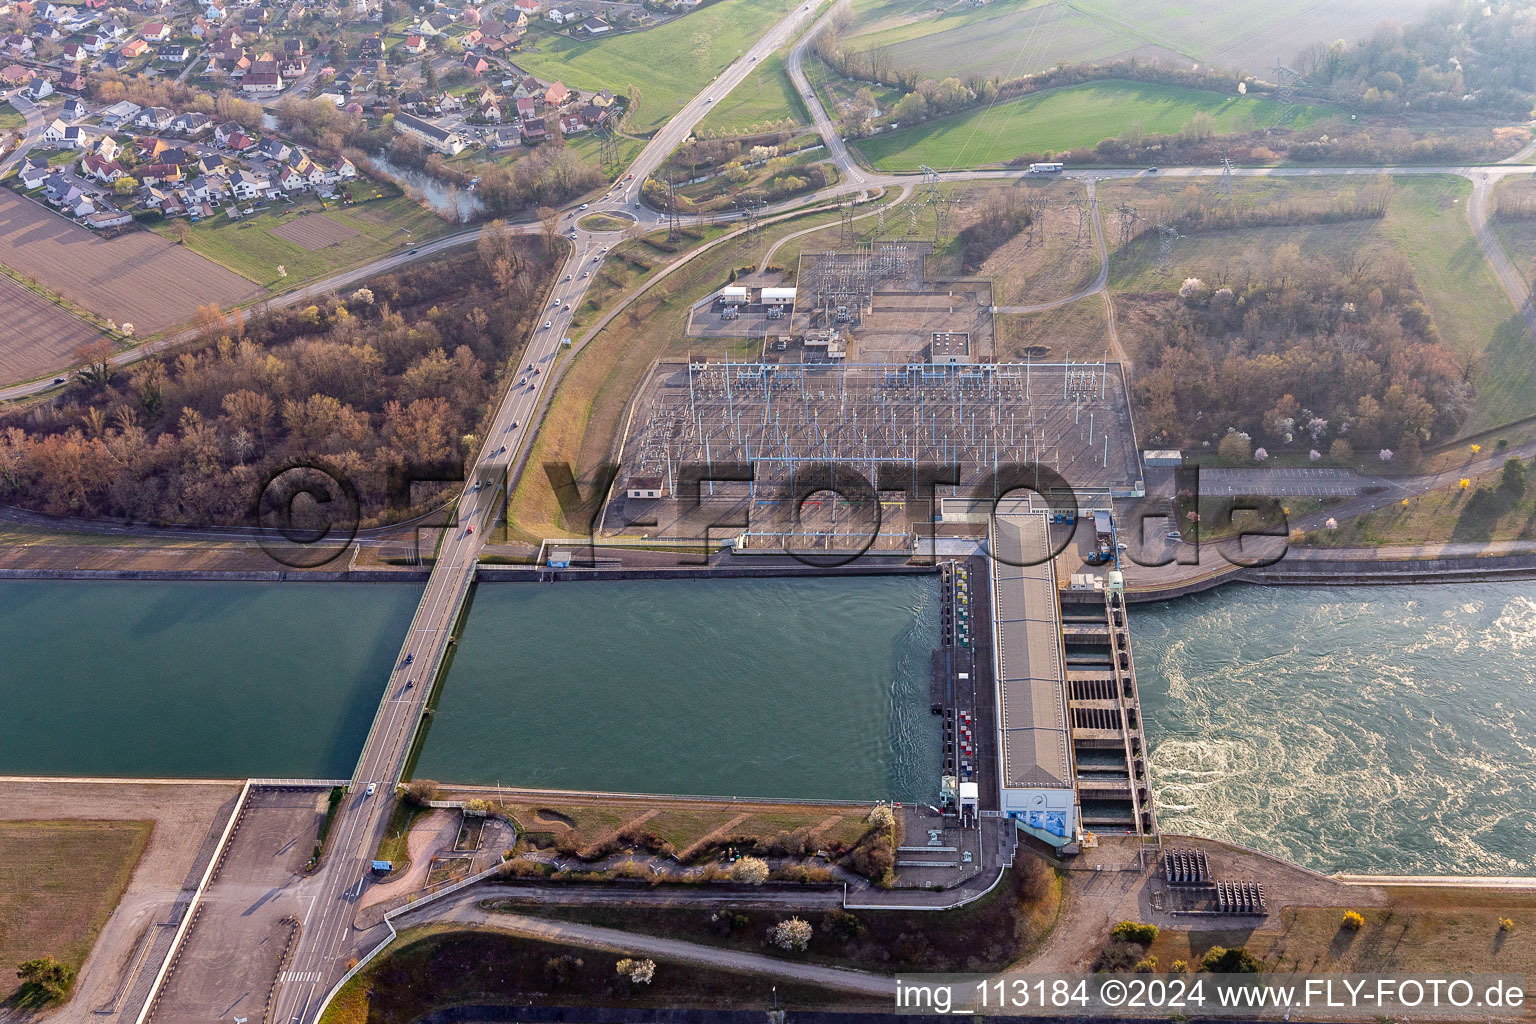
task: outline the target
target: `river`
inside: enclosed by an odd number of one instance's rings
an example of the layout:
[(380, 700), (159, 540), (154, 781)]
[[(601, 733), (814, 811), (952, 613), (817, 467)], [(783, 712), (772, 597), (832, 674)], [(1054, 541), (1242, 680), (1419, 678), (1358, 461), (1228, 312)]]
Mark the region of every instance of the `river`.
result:
[(1172, 603), (1132, 607), (1130, 617), (1160, 824), (1165, 831), (1188, 831), (1240, 842), (1326, 872), (1536, 874), (1536, 584), (1525, 582), (1393, 587), (1276, 588), (1230, 587)]

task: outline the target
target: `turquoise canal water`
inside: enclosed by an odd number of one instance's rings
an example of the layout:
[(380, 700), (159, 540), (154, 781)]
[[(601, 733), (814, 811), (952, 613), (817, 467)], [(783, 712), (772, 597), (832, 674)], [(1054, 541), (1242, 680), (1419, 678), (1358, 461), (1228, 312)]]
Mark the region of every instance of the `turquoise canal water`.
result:
[(1227, 838), (1326, 871), (1414, 873), (1536, 874), (1536, 584), (1489, 583), (1473, 585), (1313, 589), (1233, 587), (1168, 604), (1132, 607), (1130, 618), (1160, 821), (1165, 828)]
[(939, 631), (938, 578), (929, 575), (826, 579), (646, 581), (479, 586), (415, 774), (471, 782), (598, 790), (770, 797), (935, 799), (938, 787), (939, 719), (929, 712), (929, 665)]
[(52, 581), (3, 581), (0, 592), (0, 774), (208, 777), (348, 777), (365, 737), (381, 688), (408, 624), (421, 588), (411, 585)]
[[(1328, 871), (1536, 873), (1536, 583), (1388, 588), (1230, 588), (1168, 604), (1133, 607), (1131, 620), (1161, 823), (1166, 829), (1211, 833)], [(927, 698), (928, 655), (936, 642), (938, 592), (934, 577), (480, 586), (417, 771), (424, 776), (490, 783), (732, 795), (915, 799), (932, 795), (938, 741)], [(420, 591), (413, 585), (0, 581), (0, 773), (183, 776), (347, 776)]]

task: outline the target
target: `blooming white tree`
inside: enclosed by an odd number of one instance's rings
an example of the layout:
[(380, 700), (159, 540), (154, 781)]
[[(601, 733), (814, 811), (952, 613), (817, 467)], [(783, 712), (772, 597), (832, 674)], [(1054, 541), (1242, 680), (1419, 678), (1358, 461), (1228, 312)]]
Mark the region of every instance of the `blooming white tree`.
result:
[(745, 856), (739, 859), (733, 867), (731, 872), (733, 880), (753, 885), (761, 885), (769, 876), (769, 865), (763, 860), (757, 857)]
[(868, 816), (867, 821), (873, 828), (882, 830), (894, 828), (894, 814), (890, 807), (884, 804), (880, 804), (873, 808)]
[(135, 327), (133, 323), (129, 322), (124, 322), (121, 326), (120, 332), (125, 337), (133, 337), (135, 333)]
[(1338, 530), (1338, 522), (1336, 518), (1330, 517), (1325, 521), (1325, 527), (1330, 530)]
[(1179, 290), (1179, 295), (1181, 299), (1188, 301), (1196, 296), (1203, 291), (1205, 286), (1203, 281), (1196, 277), (1189, 277), (1184, 280)]
[(1309, 451), (1308, 456), (1309, 460), (1314, 462), (1319, 460), (1323, 457), (1317, 449), (1313, 449)]
[(1254, 453), (1254, 460), (1261, 462), (1266, 460), (1270, 456), (1265, 447), (1258, 447)]
[(351, 296), (352, 301), (370, 305), (374, 303), (375, 297), (371, 289), (364, 287), (360, 287), (353, 292)]
[(656, 968), (655, 961), (648, 959), (640, 959), (622, 958), (616, 964), (616, 972), (637, 984), (648, 984), (653, 980)]
[(1391, 461), (1394, 456), (1394, 452), (1390, 449), (1384, 448), (1379, 451), (1379, 459), (1384, 462)]
[(795, 952), (800, 952), (806, 949), (813, 934), (812, 925), (796, 916), (778, 923), (769, 930), (769, 941), (782, 949)]

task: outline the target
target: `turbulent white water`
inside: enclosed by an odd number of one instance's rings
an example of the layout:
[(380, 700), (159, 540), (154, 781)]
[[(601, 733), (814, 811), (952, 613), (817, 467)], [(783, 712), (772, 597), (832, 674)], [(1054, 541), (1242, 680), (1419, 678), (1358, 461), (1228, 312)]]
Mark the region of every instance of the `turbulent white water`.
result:
[(1173, 603), (1134, 607), (1130, 617), (1161, 827), (1236, 841), (1325, 871), (1506, 874), (1536, 874), (1536, 586), (1529, 582), (1450, 586), (1295, 588), (1230, 587)]

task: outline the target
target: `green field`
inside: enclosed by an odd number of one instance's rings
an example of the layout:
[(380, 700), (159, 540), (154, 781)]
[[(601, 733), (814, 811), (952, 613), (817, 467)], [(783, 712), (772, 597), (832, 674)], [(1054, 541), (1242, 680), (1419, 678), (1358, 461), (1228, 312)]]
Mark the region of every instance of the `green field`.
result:
[(1276, 62), (1290, 63), (1309, 44), (1368, 37), (1383, 18), (1409, 24), (1434, 5), (1432, 0), (1358, 0), (1350, 4), (1274, 3), (1261, 0), (1186, 0), (1173, 4), (1161, 0), (993, 0), (978, 8), (961, 0), (855, 0), (852, 29), (844, 35), (846, 50), (886, 49), (891, 66), (937, 77), (949, 75), (1007, 78), (1044, 71), (1060, 63), (1091, 63), (1132, 58), (1185, 67), (1194, 62), (1265, 77)]
[(779, 52), (766, 57), (727, 97), (718, 101), (699, 126), (700, 131), (707, 133), (722, 132), (742, 134), (788, 119), (798, 124), (808, 124), (810, 119), (803, 102), (788, 75), (786, 58)]
[[(197, 224), (183, 221), (155, 224), (155, 231), (174, 240), (184, 225), (186, 247), (262, 286), (279, 291), (322, 277), (442, 234), (451, 228), (442, 219), (403, 195), (391, 196), (360, 202), (346, 208), (332, 201), (323, 210), (319, 198), (305, 195), (292, 204), (277, 200), (265, 210), (234, 222), (221, 211)], [(359, 232), (333, 244), (311, 250), (270, 233), (299, 218), (325, 216)], [(355, 186), (353, 195), (365, 195), (365, 187)]]
[(25, 117), (10, 103), (0, 103), (0, 131), (22, 130), (26, 123)]
[[(922, 164), (944, 169), (998, 165), (1024, 152), (1056, 152), (1092, 145), (1139, 125), (1148, 134), (1175, 134), (1200, 110), (1213, 116), (1217, 133), (1235, 132), (1273, 124), (1279, 120), (1280, 104), (1266, 99), (1224, 95), (1180, 87), (1120, 81), (1104, 81), (1048, 90), (859, 141), (856, 146), (867, 161), (882, 171), (916, 170)], [(1288, 112), (1284, 122), (1292, 127), (1307, 126), (1332, 112), (1327, 108), (1296, 104)]]
[(626, 117), (625, 128), (632, 133), (649, 134), (661, 126), (681, 105), (704, 89), (715, 76), (793, 7), (784, 0), (722, 0), (688, 15), (646, 31), (623, 34), (594, 41), (579, 41), (561, 36), (543, 36), (537, 49), (519, 53), (518, 64), (541, 79), (558, 80), (577, 90), (594, 91), (606, 88), (622, 96), (634, 85), (640, 92), (639, 106)]

